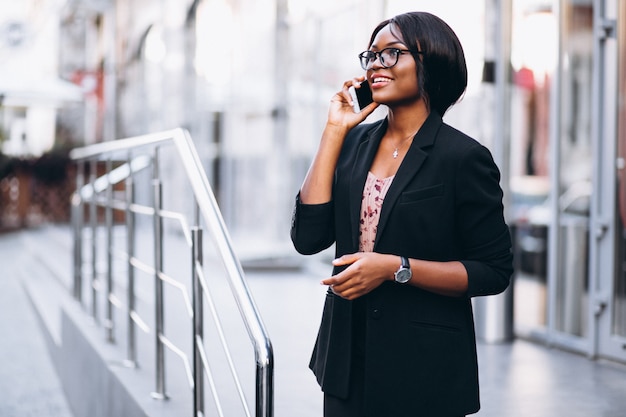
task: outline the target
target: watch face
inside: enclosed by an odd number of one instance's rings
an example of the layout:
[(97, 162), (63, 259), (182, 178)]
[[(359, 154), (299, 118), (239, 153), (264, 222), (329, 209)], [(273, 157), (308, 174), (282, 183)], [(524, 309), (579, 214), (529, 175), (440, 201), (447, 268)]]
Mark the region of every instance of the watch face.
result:
[(411, 270), (402, 268), (396, 272), (395, 276), (395, 280), (400, 283), (405, 283), (411, 279), (412, 275)]

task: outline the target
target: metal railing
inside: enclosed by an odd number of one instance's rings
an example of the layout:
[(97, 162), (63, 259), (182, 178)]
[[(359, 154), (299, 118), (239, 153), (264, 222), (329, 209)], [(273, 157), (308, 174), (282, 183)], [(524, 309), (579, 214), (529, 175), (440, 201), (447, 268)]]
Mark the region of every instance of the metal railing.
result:
[[(193, 396), (194, 416), (205, 416), (205, 380), (208, 380), (214, 403), (219, 415), (224, 416), (209, 364), (204, 337), (204, 302), (207, 301), (243, 407), (247, 416), (251, 416), (241, 383), (237, 374), (203, 269), (203, 222), (210, 232), (224, 266), (229, 286), (254, 349), (256, 364), (255, 395), (255, 417), (273, 417), (273, 351), (271, 343), (246, 283), (241, 265), (233, 249), (227, 229), (207, 178), (188, 132), (180, 128), (167, 131), (92, 145), (72, 150), (70, 157), (77, 162), (77, 190), (72, 197), (72, 221), (74, 233), (74, 266), (73, 297), (83, 304), (83, 280), (90, 276), (91, 316), (99, 323), (98, 294), (102, 287), (99, 277), (97, 228), (99, 223), (98, 214), (103, 211), (106, 248), (105, 320), (103, 324), (108, 342), (115, 343), (114, 330), (115, 326), (113, 310), (121, 304), (114, 290), (115, 281), (113, 269), (115, 212), (124, 213), (123, 227), (126, 233), (126, 250), (123, 255), (127, 266), (126, 288), (127, 354), (124, 362), (133, 367), (137, 362), (136, 328), (145, 329), (149, 327), (136, 310), (136, 269), (154, 277), (154, 302), (155, 398), (166, 399), (165, 347), (183, 359)], [(178, 155), (194, 197), (194, 225), (190, 227), (185, 215), (163, 209), (163, 183), (160, 168), (160, 150), (172, 144)], [(187, 294), (187, 288), (179, 281), (165, 274), (163, 267), (163, 221), (166, 217), (178, 221), (191, 253), (191, 302)], [(175, 287), (183, 294), (192, 325), (192, 365), (182, 349), (168, 339), (164, 331), (164, 283)], [(136, 219), (138, 215), (151, 216), (154, 240), (152, 266), (135, 256), (136, 234)], [(136, 202), (137, 185), (135, 179), (137, 174), (152, 168), (152, 206)], [(85, 233), (90, 231), (91, 240), (88, 245), (90, 256), (84, 256)], [(105, 172), (98, 177), (98, 170)]]

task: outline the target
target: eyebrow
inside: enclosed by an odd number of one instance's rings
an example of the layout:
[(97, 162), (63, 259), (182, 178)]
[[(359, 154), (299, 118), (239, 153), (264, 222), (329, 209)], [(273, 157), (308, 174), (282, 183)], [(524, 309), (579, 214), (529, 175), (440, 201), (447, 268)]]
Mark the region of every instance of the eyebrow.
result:
[(379, 49), (381, 50), (386, 48), (391, 47), (394, 45), (401, 45), (405, 47), (407, 47), (407, 46), (404, 42), (400, 40), (395, 40), (397, 41), (393, 41), (386, 44), (381, 48), (379, 47), (375, 44), (370, 45), (370, 49), (374, 48), (375, 49)]

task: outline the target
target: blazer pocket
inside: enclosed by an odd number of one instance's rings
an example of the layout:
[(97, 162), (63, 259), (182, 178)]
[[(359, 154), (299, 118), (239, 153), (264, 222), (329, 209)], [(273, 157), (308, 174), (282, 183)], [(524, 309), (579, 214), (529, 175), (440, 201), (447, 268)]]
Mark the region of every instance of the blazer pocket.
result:
[(406, 204), (428, 199), (442, 196), (444, 191), (444, 184), (436, 184), (438, 185), (431, 186), (417, 190), (403, 192), (400, 197), (399, 204)]
[(461, 329), (457, 326), (453, 324), (449, 323), (440, 323), (428, 322), (412, 320), (411, 325), (415, 328), (431, 331), (441, 331), (455, 333), (461, 333)]

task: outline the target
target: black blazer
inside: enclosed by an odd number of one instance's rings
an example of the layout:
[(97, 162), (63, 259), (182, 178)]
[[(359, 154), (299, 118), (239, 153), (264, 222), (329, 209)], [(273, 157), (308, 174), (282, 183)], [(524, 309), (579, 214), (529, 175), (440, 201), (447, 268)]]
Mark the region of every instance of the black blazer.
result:
[[(364, 297), (366, 308), (367, 345), (365, 388), (366, 408), (374, 416), (394, 417), (412, 416), (465, 415), (479, 410), (478, 378), (475, 337), (470, 297), (500, 293), (508, 286), (512, 271), (511, 238), (503, 217), (502, 191), (499, 185), (500, 175), (488, 149), (466, 135), (445, 124), (437, 113), (432, 112), (416, 135), (386, 195), (381, 211), (374, 251), (418, 259), (440, 261), (460, 260), (468, 271), (469, 287), (465, 297), (445, 297), (411, 286), (388, 281)], [(362, 124), (354, 128), (346, 138), (337, 164), (332, 202), (316, 205), (304, 205), (297, 197), (290, 236), (295, 247), (301, 254), (314, 254), (335, 244), (336, 256), (358, 251), (361, 199), (366, 177), (387, 126), (387, 119), (371, 124)], [(321, 324), (310, 365), (325, 393), (340, 397), (347, 396), (352, 349), (352, 303), (328, 291)], [(335, 267), (333, 275), (341, 270)]]

